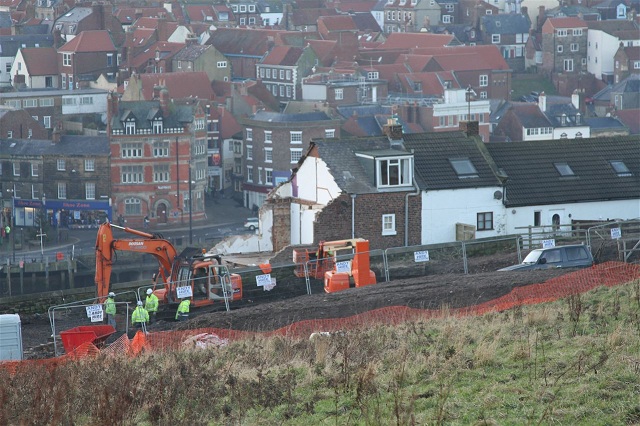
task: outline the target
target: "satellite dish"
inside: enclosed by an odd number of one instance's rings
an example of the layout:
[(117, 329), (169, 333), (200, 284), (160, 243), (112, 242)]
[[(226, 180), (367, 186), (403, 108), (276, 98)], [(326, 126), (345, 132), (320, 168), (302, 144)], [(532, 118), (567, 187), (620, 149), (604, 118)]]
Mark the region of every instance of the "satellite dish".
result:
[(503, 196), (503, 194), (500, 190), (494, 192), (494, 199), (499, 200), (501, 200)]

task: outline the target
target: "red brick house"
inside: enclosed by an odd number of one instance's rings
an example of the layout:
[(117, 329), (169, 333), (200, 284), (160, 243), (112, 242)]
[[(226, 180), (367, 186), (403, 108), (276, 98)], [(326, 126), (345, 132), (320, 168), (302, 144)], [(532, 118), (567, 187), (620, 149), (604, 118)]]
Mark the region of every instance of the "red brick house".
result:
[(61, 87), (71, 90), (82, 87), (88, 87), (88, 83), (95, 80), (101, 75), (114, 78), (117, 72), (117, 50), (109, 32), (104, 30), (84, 31), (58, 49), (58, 66), (61, 76)]
[(110, 95), (108, 111), (109, 120), (107, 132), (110, 136), (112, 196), (114, 215), (123, 215), (133, 226), (142, 226), (144, 217), (148, 216), (152, 224), (159, 225), (184, 223), (188, 220), (190, 205), (192, 220), (199, 221), (204, 219), (204, 196), (207, 183), (207, 138), (205, 110), (197, 99), (185, 102), (170, 101), (168, 89), (157, 87), (153, 101), (120, 101), (115, 94)]

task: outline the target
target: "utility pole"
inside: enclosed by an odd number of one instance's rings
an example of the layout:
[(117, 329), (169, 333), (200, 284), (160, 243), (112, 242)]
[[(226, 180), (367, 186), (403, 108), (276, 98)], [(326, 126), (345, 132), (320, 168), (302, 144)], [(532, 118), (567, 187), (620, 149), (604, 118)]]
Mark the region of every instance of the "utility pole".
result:
[(192, 228), (192, 184), (191, 161), (189, 161), (188, 164), (188, 181), (189, 189), (188, 187), (189, 195), (189, 205), (188, 203), (189, 211), (189, 244), (192, 245), (192, 235), (193, 237)]

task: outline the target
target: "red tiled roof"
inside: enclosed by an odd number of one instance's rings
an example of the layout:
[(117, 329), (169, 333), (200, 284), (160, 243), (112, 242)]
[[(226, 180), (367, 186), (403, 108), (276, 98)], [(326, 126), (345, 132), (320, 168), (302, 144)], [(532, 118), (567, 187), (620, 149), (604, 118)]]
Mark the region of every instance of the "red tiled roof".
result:
[(640, 60), (640, 46), (626, 46), (628, 47), (624, 47), (624, 51), (627, 56), (630, 60)]
[(543, 25), (542, 33), (547, 33), (551, 32), (555, 29), (562, 28), (587, 28), (587, 25), (585, 21), (577, 17), (564, 17), (560, 18), (548, 18)]
[(41, 47), (39, 48), (25, 48), (21, 49), (22, 55), (23, 56), (28, 73), (32, 76), (39, 76), (56, 75), (59, 73), (58, 68), (57, 51), (52, 47)]
[(327, 31), (336, 31), (357, 30), (357, 27), (354, 22), (351, 16), (347, 15), (340, 15), (336, 16), (322, 16), (318, 18), (318, 25), (323, 24)]
[(271, 50), (263, 60), (261, 64), (272, 65), (276, 65), (291, 66), (295, 65), (298, 60), (303, 53), (303, 49), (298, 47), (288, 46), (274, 46)]
[(356, 12), (370, 12), (374, 8), (377, 3), (377, 0), (342, 0), (337, 2), (329, 1), (327, 3), (327, 7), (334, 8), (341, 12), (346, 13), (351, 11)]
[(136, 28), (131, 32), (127, 32), (125, 41), (122, 47), (132, 47), (132, 48), (144, 46), (151, 41), (155, 33), (156, 29), (144, 28)]
[(409, 71), (404, 64), (378, 64), (380, 65), (375, 65), (375, 69), (379, 72), (379, 78), (390, 82), (395, 80), (397, 74), (406, 73)]
[[(480, 45), (476, 46), (454, 46), (439, 48), (421, 48), (412, 50), (413, 53), (427, 55), (432, 55), (441, 66), (445, 69), (496, 69), (505, 70), (510, 69), (500, 52), (499, 48), (495, 45)], [(477, 61), (479, 64), (465, 64), (466, 61)], [(444, 64), (445, 63), (454, 68), (447, 68)], [(446, 57), (454, 57), (451, 58), (439, 60)]]
[(403, 63), (411, 68), (412, 72), (417, 73), (423, 71), (429, 62), (433, 61), (433, 56), (431, 55), (401, 54), (396, 60), (396, 63)]
[(435, 72), (415, 73), (399, 74), (398, 77), (402, 86), (403, 86), (410, 92), (415, 92), (415, 88), (409, 83), (420, 82), (422, 86), (421, 93), (428, 95), (433, 95), (444, 96), (444, 81), (450, 81), (452, 84), (451, 88), (460, 88), (459, 84), (452, 72), (448, 71), (442, 72)]
[(206, 72), (190, 72), (186, 78), (184, 73), (148, 73), (136, 75), (130, 78), (136, 78), (141, 82), (142, 88), (142, 95), (145, 100), (152, 100), (154, 95), (153, 90), (155, 86), (163, 86), (167, 88), (172, 98), (176, 99), (193, 97), (203, 99), (213, 99), (214, 93), (211, 87), (211, 83)]
[(133, 22), (139, 17), (163, 17), (169, 15), (166, 9), (162, 7), (117, 7), (114, 16), (122, 23), (128, 23)]
[(217, 15), (212, 5), (187, 5), (184, 6), (191, 21), (202, 22), (213, 22), (213, 21)]
[(415, 33), (390, 33), (385, 41), (378, 48), (385, 49), (402, 49), (417, 48), (440, 47), (449, 45), (455, 38), (455, 36), (450, 34)]
[(168, 30), (168, 34), (172, 34), (179, 26), (177, 22), (171, 21), (167, 21), (161, 18), (146, 17), (142, 17), (135, 21), (135, 22), (132, 26), (136, 28), (147, 28), (158, 29), (161, 22), (165, 25), (167, 30)]
[(78, 35), (58, 49), (58, 52), (73, 52), (77, 53), (84, 52), (108, 52), (116, 50), (115, 46), (108, 31), (104, 30), (91, 30), (89, 31), (83, 31)]
[(236, 119), (231, 112), (227, 111), (224, 107), (218, 105), (217, 111), (219, 118), (220, 137), (223, 139), (227, 139), (240, 132), (245, 128), (238, 123)]
[(212, 45), (219, 51), (224, 54), (238, 54), (250, 56), (257, 56), (261, 57), (271, 49), (269, 37), (275, 38), (282, 31), (276, 30), (238, 28), (219, 28), (211, 33), (211, 38), (205, 43)]
[(318, 58), (320, 63), (327, 66), (330, 65), (333, 60), (333, 56), (331, 53), (338, 42), (334, 40), (308, 40), (308, 44), (315, 53)]

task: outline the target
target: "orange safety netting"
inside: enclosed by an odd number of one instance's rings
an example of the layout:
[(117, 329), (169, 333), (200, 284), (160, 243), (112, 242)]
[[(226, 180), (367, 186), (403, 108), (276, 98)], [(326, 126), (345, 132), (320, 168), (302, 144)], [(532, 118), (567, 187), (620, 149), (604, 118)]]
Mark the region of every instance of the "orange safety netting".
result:
[[(306, 337), (314, 332), (321, 331), (328, 332), (369, 327), (373, 324), (400, 324), (407, 321), (424, 320), (443, 315), (443, 310), (428, 310), (398, 306), (377, 309), (345, 318), (306, 320), (297, 322), (270, 332), (254, 332), (214, 328), (196, 329), (192, 330), (156, 332), (145, 334), (139, 331), (130, 341), (125, 334), (101, 351), (90, 343), (85, 343), (69, 354), (54, 359), (20, 361), (1, 363), (0, 367), (7, 368), (12, 375), (20, 369), (41, 365), (50, 370), (69, 360), (98, 355), (100, 353), (107, 354), (135, 356), (144, 351), (175, 350), (193, 343), (195, 338), (205, 340), (215, 335), (215, 344), (248, 338), (256, 335), (269, 336), (284, 335), (292, 337)], [(507, 310), (518, 306), (529, 305), (553, 301), (576, 294), (584, 293), (602, 285), (610, 287), (640, 279), (640, 266), (618, 262), (607, 262), (590, 268), (580, 270), (551, 279), (543, 283), (514, 288), (509, 294), (484, 303), (463, 308), (446, 310), (448, 315), (459, 316), (476, 315)]]

